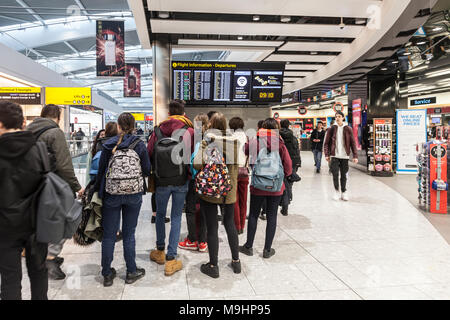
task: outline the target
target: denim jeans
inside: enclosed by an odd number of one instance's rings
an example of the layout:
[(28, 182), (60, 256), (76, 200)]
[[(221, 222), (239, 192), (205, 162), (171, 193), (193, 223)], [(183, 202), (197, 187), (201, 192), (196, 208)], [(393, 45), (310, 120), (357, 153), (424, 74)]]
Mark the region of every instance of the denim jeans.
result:
[(136, 270), (136, 265), (135, 258), (136, 254), (135, 247), (135, 232), (142, 203), (142, 194), (126, 195), (112, 195), (106, 194), (103, 200), (102, 217), (103, 236), (102, 243), (102, 275), (107, 277), (111, 272), (111, 264), (113, 260), (116, 240), (122, 212), (122, 227), (124, 258), (126, 262), (127, 272), (134, 273)]
[(314, 158), (315, 165), (317, 169), (319, 169), (321, 168), (322, 152), (321, 150), (313, 150)]
[(182, 212), (188, 189), (188, 181), (184, 186), (160, 186), (156, 188), (156, 200), (157, 204), (156, 225), (157, 240), (156, 244), (158, 249), (162, 249), (165, 248), (165, 220), (168, 203), (170, 196), (172, 196), (171, 221), (171, 227), (169, 237), (169, 243), (167, 251), (167, 258), (175, 258), (177, 254), (177, 250), (180, 234)]

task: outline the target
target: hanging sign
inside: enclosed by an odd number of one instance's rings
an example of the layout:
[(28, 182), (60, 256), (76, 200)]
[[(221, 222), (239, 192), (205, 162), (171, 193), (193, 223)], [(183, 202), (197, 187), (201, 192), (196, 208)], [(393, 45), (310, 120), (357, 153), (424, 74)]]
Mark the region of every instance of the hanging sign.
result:
[(335, 104), (334, 102), (333, 108), (334, 112), (341, 111), (342, 113), (344, 109), (344, 105), (340, 102), (336, 102)]
[(18, 104), (25, 105), (37, 105), (41, 104), (41, 87), (0, 87), (0, 101), (10, 101)]
[(96, 62), (97, 76), (112, 77), (125, 77), (125, 62), (124, 21), (118, 21), (116, 20), (108, 21), (96, 20)]
[(124, 97), (141, 97), (141, 65), (137, 63), (127, 63), (126, 66), (126, 74), (124, 80)]
[(302, 106), (298, 108), (298, 113), (301, 115), (306, 115), (307, 113), (307, 111), (306, 107)]
[(91, 105), (91, 88), (83, 87), (45, 87), (45, 104), (66, 105)]
[(274, 119), (279, 119), (279, 117), (280, 117), (278, 112), (275, 112), (273, 116)]

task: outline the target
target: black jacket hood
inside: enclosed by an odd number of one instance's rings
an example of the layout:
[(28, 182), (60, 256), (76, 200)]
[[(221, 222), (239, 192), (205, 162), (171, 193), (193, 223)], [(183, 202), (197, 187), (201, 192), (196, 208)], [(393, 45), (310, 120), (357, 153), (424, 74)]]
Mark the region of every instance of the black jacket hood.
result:
[(24, 156), (36, 142), (36, 141), (31, 131), (21, 131), (17, 132), (11, 133), (6, 133), (0, 136), (0, 158), (11, 160)]

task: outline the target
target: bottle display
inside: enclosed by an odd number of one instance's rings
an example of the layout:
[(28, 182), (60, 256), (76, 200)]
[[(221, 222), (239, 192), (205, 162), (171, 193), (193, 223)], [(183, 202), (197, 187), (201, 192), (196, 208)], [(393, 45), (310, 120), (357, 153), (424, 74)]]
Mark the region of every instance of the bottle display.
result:
[(115, 66), (116, 64), (116, 44), (114, 35), (110, 34), (106, 34), (105, 37), (105, 42), (104, 46), (105, 54), (105, 65), (108, 66)]

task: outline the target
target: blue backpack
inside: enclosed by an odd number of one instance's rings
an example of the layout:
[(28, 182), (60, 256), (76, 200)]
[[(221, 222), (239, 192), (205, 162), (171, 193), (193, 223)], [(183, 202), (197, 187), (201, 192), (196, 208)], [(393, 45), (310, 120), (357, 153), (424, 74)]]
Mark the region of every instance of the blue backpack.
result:
[(261, 147), (259, 152), (255, 163), (253, 167), (251, 184), (254, 188), (265, 191), (272, 192), (279, 192), (282, 187), (284, 179), (284, 168), (278, 150), (270, 152), (269, 153), (267, 147)]

